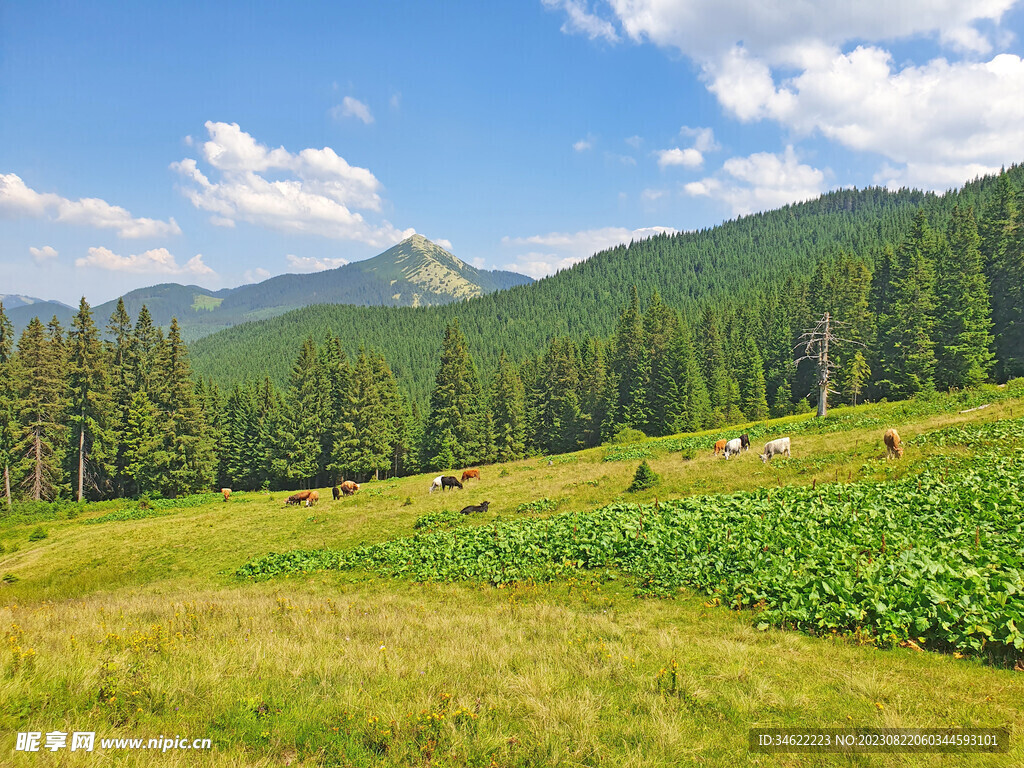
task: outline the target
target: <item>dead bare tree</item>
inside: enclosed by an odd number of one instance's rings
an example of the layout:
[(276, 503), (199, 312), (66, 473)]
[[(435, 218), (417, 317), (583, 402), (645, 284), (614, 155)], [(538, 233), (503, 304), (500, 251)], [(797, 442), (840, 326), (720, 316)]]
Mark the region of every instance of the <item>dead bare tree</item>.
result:
[(815, 360), (817, 369), (818, 402), (817, 417), (824, 417), (827, 413), (827, 399), (829, 393), (838, 394), (838, 391), (830, 387), (830, 381), (837, 365), (829, 356), (830, 346), (841, 344), (856, 344), (863, 346), (860, 342), (842, 338), (834, 334), (834, 327), (845, 325), (833, 319), (827, 310), (814, 327), (805, 331), (800, 337), (794, 349), (802, 349), (804, 354), (794, 362), (797, 366), (805, 360)]

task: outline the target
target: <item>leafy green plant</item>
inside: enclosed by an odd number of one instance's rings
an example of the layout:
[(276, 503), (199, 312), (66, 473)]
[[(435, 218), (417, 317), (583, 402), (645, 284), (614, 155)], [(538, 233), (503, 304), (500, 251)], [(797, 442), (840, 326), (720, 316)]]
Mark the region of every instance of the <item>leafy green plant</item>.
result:
[(557, 499), (551, 499), (546, 497), (535, 501), (522, 503), (517, 506), (515, 510), (516, 513), (528, 513), (539, 514), (553, 511), (565, 500), (561, 498)]
[(33, 529), (30, 533), (28, 539), (30, 541), (37, 541), (42, 540), (48, 538), (48, 534), (40, 525)]

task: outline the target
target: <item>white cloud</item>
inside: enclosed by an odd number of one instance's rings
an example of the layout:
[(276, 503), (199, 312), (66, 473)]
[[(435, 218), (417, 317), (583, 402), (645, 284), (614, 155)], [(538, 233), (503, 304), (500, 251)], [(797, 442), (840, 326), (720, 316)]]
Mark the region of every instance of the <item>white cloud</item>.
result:
[(673, 166), (682, 166), (688, 168), (698, 168), (703, 162), (703, 155), (697, 150), (693, 148), (682, 149), (676, 148), (656, 152), (658, 159), (658, 165), (662, 168)]
[(54, 259), (58, 256), (58, 251), (51, 246), (44, 246), (40, 248), (34, 247), (30, 247), (29, 250), (34, 260), (38, 263), (42, 263)]
[(643, 190), (640, 197), (646, 202), (652, 202), (662, 198), (669, 194), (668, 190), (648, 188)]
[[(1002, 52), (1015, 41), (1012, 31), (999, 25), (1018, 0), (904, 0), (895, 6), (886, 0), (836, 4), (833, 0), (797, 0), (787, 3), (766, 3), (759, 0), (608, 0), (607, 22), (615, 35), (676, 50), (700, 65), (706, 85), (727, 111), (742, 121), (771, 120), (789, 130), (794, 141), (817, 134), (848, 149), (878, 155), (883, 161), (875, 179), (940, 189), (960, 184), (976, 174), (991, 172), (1024, 156), (1024, 64), (1017, 54)], [(946, 48), (947, 57), (896, 63), (886, 47), (895, 41), (931, 38)], [(704, 153), (714, 137), (695, 134), (694, 150)], [(566, 32), (578, 32), (567, 9)]]
[(189, 158), (171, 165), (188, 183), (182, 191), (195, 207), (213, 213), (212, 222), (225, 227), (239, 220), (286, 232), (310, 233), (334, 239), (352, 240), (378, 247), (388, 247), (413, 234), (414, 230), (399, 230), (385, 219), (373, 225), (354, 209), (379, 212), (382, 207), (380, 182), (368, 169), (352, 166), (331, 148), (307, 149), (292, 153), (282, 147), (271, 149), (259, 143), (236, 124), (206, 122), (210, 138), (202, 147), (203, 158), (219, 177), (212, 180), (200, 168), (197, 160)]
[(400, 110), (401, 106), (401, 100), (402, 96), (400, 92), (396, 92), (390, 97), (389, 101), (390, 107), (394, 110)]
[(162, 237), (179, 234), (181, 230), (173, 218), (166, 222), (147, 218), (135, 218), (124, 208), (112, 205), (99, 198), (84, 198), (74, 201), (52, 193), (40, 193), (28, 187), (17, 174), (0, 174), (0, 214), (14, 217), (21, 216), (39, 217), (48, 216), (51, 220), (103, 229), (114, 229), (121, 238)]
[(246, 270), (243, 274), (243, 281), (246, 283), (256, 283), (261, 282), (267, 279), (271, 276), (271, 272), (263, 268), (257, 268)]
[(442, 238), (438, 238), (431, 241), (433, 242), (449, 252), (453, 252), (453, 247), (451, 241), (447, 239)]
[(553, 9), (563, 9), (566, 14), (566, 20), (561, 29), (566, 33), (578, 33), (584, 35), (593, 40), (600, 38), (611, 43), (617, 42), (619, 37), (611, 23), (595, 14), (589, 12), (587, 5), (583, 0), (542, 0), (546, 8)]
[(713, 129), (709, 127), (694, 128), (687, 126), (682, 126), (679, 133), (683, 137), (694, 139), (694, 149), (702, 153), (717, 151), (720, 147), (714, 138)]
[[(699, 61), (711, 60), (739, 43), (754, 55), (775, 64), (800, 65), (801, 50), (816, 44), (834, 46), (867, 40), (887, 41), (934, 34), (945, 44), (957, 49), (986, 53), (993, 43), (975, 25), (997, 23), (1016, 0), (978, 0), (968, 3), (958, 0), (903, 0), (896, 6), (887, 0), (862, 0), (856, 3), (836, 3), (832, 0), (799, 0), (767, 3), (762, 0), (608, 0), (616, 19), (624, 34), (636, 41), (647, 40), (659, 46), (672, 47)], [(568, 23), (562, 31), (579, 31)], [(600, 18), (612, 28), (611, 34), (617, 34), (614, 25)]]
[(506, 236), (502, 238), (502, 245), (513, 250), (522, 247), (541, 246), (544, 250), (533, 249), (514, 256), (503, 268), (539, 279), (583, 261), (596, 253), (618, 245), (664, 233), (672, 234), (678, 231), (668, 227), (650, 227), (631, 230), (620, 227), (607, 227), (598, 229), (586, 230), (571, 233), (555, 232), (547, 234), (513, 238)]
[(792, 146), (788, 146), (782, 156), (772, 153), (756, 153), (746, 157), (733, 157), (724, 163), (721, 172), (717, 175), (684, 185), (684, 192), (691, 196), (706, 196), (726, 202), (735, 215), (744, 215), (818, 197), (826, 188), (824, 172), (811, 166), (800, 163)]
[(485, 260), (481, 257), (474, 257), (471, 261), (472, 266), (478, 269), (485, 269)]
[(639, 149), (643, 142), (643, 138), (638, 135), (633, 136), (629, 137), (624, 140), (627, 144), (635, 149)]
[(593, 141), (589, 138), (581, 139), (573, 144), (574, 151), (578, 152), (582, 152), (591, 149), (593, 146)]
[(286, 258), (289, 268), (296, 272), (305, 273), (309, 273), (323, 271), (337, 268), (349, 263), (346, 259), (340, 257), (336, 258), (326, 257), (327, 258), (303, 257), (299, 257), (291, 254), (287, 254)]
[[(350, 96), (345, 96), (341, 105), (336, 106), (331, 109), (331, 115), (336, 119), (340, 119), (348, 117), (353, 117), (368, 125), (374, 123), (374, 118), (370, 109), (366, 104)], [(392, 107), (397, 109), (398, 105), (393, 95), (392, 100)]]
[(186, 275), (214, 275), (215, 271), (203, 263), (202, 254), (197, 254), (180, 267), (174, 256), (165, 248), (152, 249), (136, 255), (121, 256), (104, 247), (88, 248), (88, 257), (76, 259), (75, 266), (81, 268), (97, 268), (112, 271), (133, 273)]

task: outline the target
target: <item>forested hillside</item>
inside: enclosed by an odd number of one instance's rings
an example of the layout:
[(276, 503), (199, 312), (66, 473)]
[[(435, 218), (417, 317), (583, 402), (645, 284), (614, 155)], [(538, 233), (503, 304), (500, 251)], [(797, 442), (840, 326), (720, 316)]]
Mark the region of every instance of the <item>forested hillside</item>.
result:
[[(518, 361), (546, 346), (551, 338), (565, 335), (580, 341), (588, 335), (606, 336), (614, 330), (620, 308), (629, 302), (631, 288), (636, 285), (645, 297), (657, 290), (667, 303), (688, 314), (725, 299), (729, 304), (792, 277), (809, 274), (818, 261), (846, 252), (872, 260), (886, 243), (892, 243), (906, 229), (919, 205), (941, 210), (951, 208), (951, 199), (913, 191), (892, 192), (874, 189), (835, 191), (813, 201), (746, 217), (698, 232), (661, 236), (602, 252), (570, 269), (539, 282), (450, 306), (425, 308), (313, 306), (270, 320), (240, 326), (197, 341), (192, 347), (198, 372), (224, 385), (268, 375), (278, 386), (284, 383), (296, 350), (308, 335), (320, 341), (329, 333), (339, 336), (344, 350), (354, 355), (361, 344), (382, 351), (411, 398), (424, 405), (433, 379), (441, 336), (447, 324), (458, 316), (472, 353), (484, 372), (494, 371), (501, 350)], [(982, 191), (980, 182), (966, 191), (973, 198)]]
[[(188, 493), (216, 484), (244, 489), (333, 483), (340, 479), (440, 470), (593, 446), (625, 434), (659, 435), (716, 428), (809, 410), (817, 394), (818, 370), (796, 347), (802, 333), (827, 313), (842, 339), (831, 348), (833, 403), (903, 398), (1024, 376), (1024, 222), (1019, 167), (945, 197), (849, 191), (699, 233), (653, 239), (610, 251), (539, 284), (448, 307), (412, 310), (323, 307), (233, 332), (241, 342), (227, 349), (218, 365), (244, 359), (252, 378), (226, 386), (194, 375), (176, 322), (165, 337), (143, 306), (134, 324), (122, 301), (106, 323), (106, 343), (84, 299), (66, 334), (59, 320), (31, 323), (17, 341), (0, 303), (0, 461), (13, 495), (37, 499)], [(354, 325), (326, 326), (290, 342), (308, 323), (335, 320), (340, 314)], [(272, 381), (273, 355), (286, 356), (284, 385)]]

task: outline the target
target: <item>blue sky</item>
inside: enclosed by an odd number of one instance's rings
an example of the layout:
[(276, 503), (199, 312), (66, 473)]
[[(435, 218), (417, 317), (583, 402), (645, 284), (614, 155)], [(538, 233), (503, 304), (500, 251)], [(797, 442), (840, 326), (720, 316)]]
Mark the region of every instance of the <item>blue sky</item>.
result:
[(313, 271), (372, 256), (415, 231), (443, 244), (468, 263), (544, 276), (611, 245), (663, 229), (690, 230), (846, 186), (879, 184), (943, 190), (1024, 158), (1024, 1), (1002, 0), (867, 0), (846, 6), (812, 0), (525, 0), (521, 2), (231, 3), (0, 2), (0, 291), (76, 302), (84, 293), (94, 305), (136, 287), (167, 281), (225, 288), (286, 272)]

